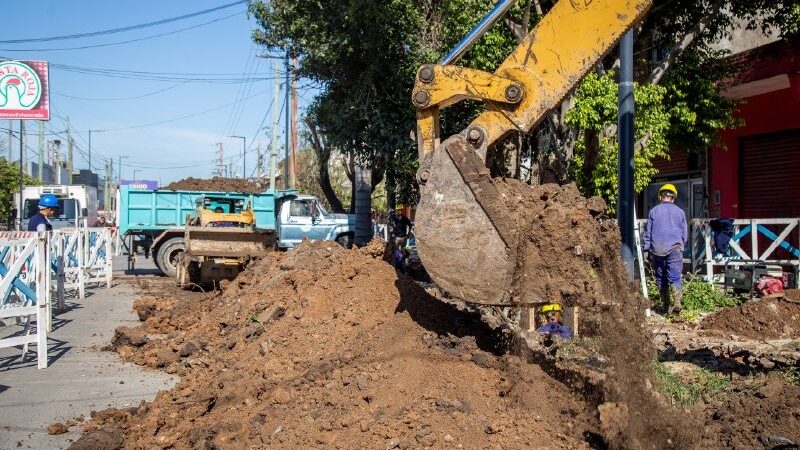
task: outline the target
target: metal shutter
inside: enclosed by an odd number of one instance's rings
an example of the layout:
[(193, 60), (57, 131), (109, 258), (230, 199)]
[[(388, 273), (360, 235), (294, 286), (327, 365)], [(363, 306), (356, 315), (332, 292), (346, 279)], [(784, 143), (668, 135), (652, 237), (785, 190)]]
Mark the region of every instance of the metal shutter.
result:
[(800, 217), (800, 129), (776, 133), (744, 137), (739, 140), (740, 174), (739, 193), (739, 218), (779, 218)]

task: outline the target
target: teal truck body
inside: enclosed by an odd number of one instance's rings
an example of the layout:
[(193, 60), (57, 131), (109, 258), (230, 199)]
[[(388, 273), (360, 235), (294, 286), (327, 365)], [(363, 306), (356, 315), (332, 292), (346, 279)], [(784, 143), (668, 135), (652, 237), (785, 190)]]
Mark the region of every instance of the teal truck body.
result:
[[(185, 248), (183, 238), (187, 217), (193, 214), (201, 202), (204, 208), (213, 210), (217, 207), (240, 209), (252, 204), (257, 229), (275, 231), (278, 249), (289, 250), (304, 239), (315, 240), (334, 240), (348, 248), (353, 242), (355, 222), (352, 215), (340, 214), (331, 214), (325, 211), (314, 196), (299, 194), (296, 190), (278, 191), (269, 190), (261, 193), (251, 194), (234, 192), (133, 189), (129, 186), (120, 186), (116, 199), (118, 231), (130, 255), (135, 255), (139, 249), (144, 250), (146, 256), (152, 256), (157, 267), (168, 276), (175, 276), (175, 261)], [(233, 213), (237, 211), (227, 209), (223, 212)]]

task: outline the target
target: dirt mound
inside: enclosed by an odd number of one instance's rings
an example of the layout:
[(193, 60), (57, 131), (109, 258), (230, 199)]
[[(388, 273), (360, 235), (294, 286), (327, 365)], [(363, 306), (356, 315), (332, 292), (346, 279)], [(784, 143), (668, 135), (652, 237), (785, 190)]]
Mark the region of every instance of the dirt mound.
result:
[(776, 298), (747, 301), (738, 307), (726, 308), (709, 316), (702, 321), (701, 329), (755, 339), (774, 339), (800, 337), (800, 304)]
[(703, 448), (776, 448), (798, 448), (794, 446), (790, 446), (786, 440), (796, 443), (800, 442), (800, 386), (788, 383), (773, 375), (761, 386), (756, 389), (753, 395), (732, 395), (719, 406), (708, 408), (708, 418), (705, 425), (708, 432), (704, 434)]
[(269, 187), (260, 185), (260, 184), (242, 179), (234, 178), (214, 177), (210, 179), (205, 179), (189, 177), (169, 184), (161, 189), (172, 190), (212, 191), (231, 192), (256, 193), (264, 192)]
[(178, 300), (171, 307), (152, 310), (141, 328), (148, 340), (140, 346), (141, 333), (120, 332), (117, 350), (125, 359), (183, 374), (178, 386), (137, 408), (94, 413), (92, 429), (121, 429), (125, 434), (125, 448), (284, 448), (317, 447), (346, 448), (494, 447), (513, 448), (589, 448), (599, 432), (595, 409), (571, 390), (543, 372), (541, 368), (504, 353), (507, 336), (486, 326), (477, 315), (470, 315), (432, 297), (410, 279), (397, 277), (392, 267), (383, 261), (383, 246), (375, 244), (362, 250), (346, 250), (331, 242), (304, 243), (291, 253), (274, 253), (250, 267), (215, 298)]

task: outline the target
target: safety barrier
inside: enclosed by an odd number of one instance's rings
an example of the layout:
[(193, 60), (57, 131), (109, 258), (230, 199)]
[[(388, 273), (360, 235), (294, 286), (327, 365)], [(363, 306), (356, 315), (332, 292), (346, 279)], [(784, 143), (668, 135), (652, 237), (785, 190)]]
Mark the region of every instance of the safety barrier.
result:
[(0, 319), (5, 324), (7, 319), (13, 319), (15, 323), (24, 323), (24, 327), (21, 335), (0, 339), (0, 348), (23, 346), (22, 357), (26, 356), (30, 344), (35, 342), (37, 349), (37, 366), (41, 369), (48, 366), (47, 349), (47, 334), (50, 328), (50, 278), (48, 238), (44, 233), (26, 232), (0, 232)]
[(54, 230), (50, 237), (50, 246), (51, 268), (55, 277), (55, 302), (57, 311), (61, 311), (65, 305), (66, 290), (72, 290), (75, 298), (85, 298), (85, 285), (83, 273), (84, 259), (84, 234), (82, 229)]
[(800, 218), (774, 218), (770, 219), (734, 219), (733, 224), (733, 235), (728, 244), (728, 251), (724, 254), (715, 251), (712, 245), (713, 235), (710, 224), (711, 219), (692, 219), (691, 258), (693, 273), (702, 273), (705, 279), (710, 281), (714, 278), (715, 268), (727, 265), (737, 265), (736, 260), (758, 260), (774, 264), (794, 266), (796, 272), (800, 267), (800, 234), (796, 231), (800, 229)]
[[(728, 244), (728, 249), (724, 254), (715, 249), (712, 243), (714, 235), (711, 226), (712, 218), (692, 219), (689, 224), (689, 244), (685, 252), (684, 263), (690, 265), (692, 273), (701, 276), (707, 281), (713, 281), (720, 276), (721, 268), (727, 265), (737, 265), (737, 260), (759, 260), (768, 263), (794, 267), (797, 272), (800, 268), (800, 218), (733, 219), (733, 234)], [(642, 233), (647, 220), (637, 220), (639, 229)]]
[(112, 265), (113, 251), (112, 244), (113, 238), (111, 228), (89, 228), (81, 229), (84, 233), (84, 258), (85, 263), (84, 267), (85, 283), (105, 283), (106, 287), (110, 288), (112, 281)]

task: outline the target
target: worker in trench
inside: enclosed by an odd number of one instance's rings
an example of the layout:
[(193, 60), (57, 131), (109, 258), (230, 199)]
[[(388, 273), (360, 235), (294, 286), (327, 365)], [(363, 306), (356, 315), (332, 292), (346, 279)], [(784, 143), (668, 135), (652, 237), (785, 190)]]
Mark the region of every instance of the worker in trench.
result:
[[(667, 183), (660, 188), (658, 194), (660, 203), (649, 211), (648, 218), (642, 238), (643, 251), (647, 253), (660, 294), (663, 313), (677, 313), (681, 311), (683, 256), (684, 248), (688, 239), (688, 230), (685, 212), (674, 203), (679, 193), (673, 184)], [(672, 295), (673, 304), (670, 308), (670, 294)]]
[(563, 324), (563, 309), (561, 305), (556, 303), (549, 303), (540, 307), (539, 311), (544, 317), (547, 322), (540, 326), (536, 329), (537, 333), (553, 336), (557, 336), (563, 339), (567, 340), (572, 338), (573, 332), (571, 328)]

